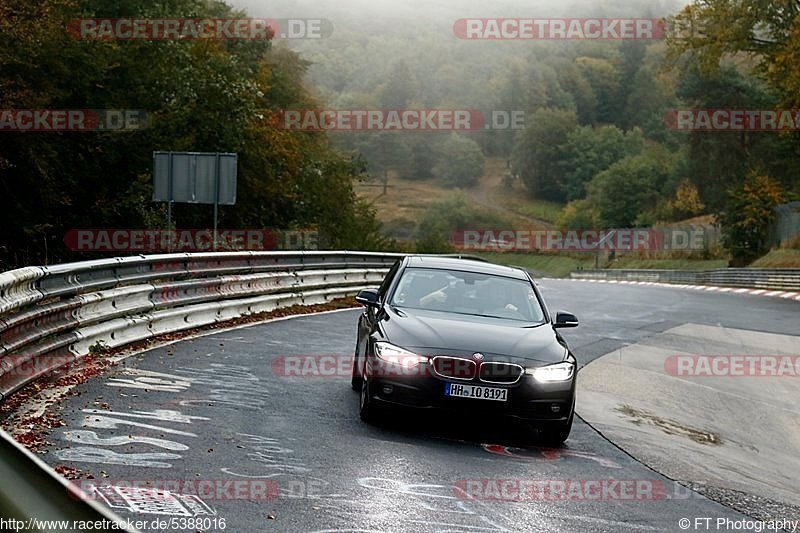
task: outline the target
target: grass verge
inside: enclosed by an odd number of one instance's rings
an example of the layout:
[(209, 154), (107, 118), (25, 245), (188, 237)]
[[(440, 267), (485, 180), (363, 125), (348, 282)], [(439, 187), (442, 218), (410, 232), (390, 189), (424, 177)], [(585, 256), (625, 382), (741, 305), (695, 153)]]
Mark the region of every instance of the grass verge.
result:
[(800, 268), (800, 249), (777, 249), (771, 251), (751, 264), (748, 268)]

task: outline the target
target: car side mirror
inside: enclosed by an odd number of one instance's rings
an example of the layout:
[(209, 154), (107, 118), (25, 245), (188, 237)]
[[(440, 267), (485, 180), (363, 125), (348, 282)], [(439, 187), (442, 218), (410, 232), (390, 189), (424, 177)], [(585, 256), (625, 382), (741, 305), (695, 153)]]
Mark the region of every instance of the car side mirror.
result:
[(570, 313), (562, 311), (558, 311), (553, 325), (554, 328), (568, 328), (577, 327), (579, 324), (578, 318), (574, 315)]
[(364, 289), (359, 291), (355, 298), (357, 302), (364, 306), (376, 308), (380, 306), (379, 294), (377, 289), (373, 289)]

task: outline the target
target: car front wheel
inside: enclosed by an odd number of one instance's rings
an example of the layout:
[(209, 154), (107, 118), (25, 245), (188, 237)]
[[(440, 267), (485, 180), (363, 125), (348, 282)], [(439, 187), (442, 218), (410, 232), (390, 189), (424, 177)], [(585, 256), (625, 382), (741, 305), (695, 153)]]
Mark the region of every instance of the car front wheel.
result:
[(361, 390), (362, 386), (363, 379), (358, 371), (359, 361), (359, 356), (356, 350), (353, 361), (353, 365), (351, 381), (351, 385), (352, 389), (357, 391)]
[(571, 432), (574, 416), (574, 409), (566, 422), (562, 422), (550, 424), (541, 429), (541, 440), (545, 445), (553, 447), (559, 447), (567, 440)]
[(373, 424), (377, 421), (377, 408), (374, 401), (371, 396), (369, 381), (366, 377), (365, 366), (362, 370), (361, 384), (359, 402), (359, 415), (362, 421)]
[(367, 342), (361, 341), (358, 337), (357, 339), (354, 354), (352, 371), (351, 384), (352, 389), (357, 391), (361, 390), (362, 386), (363, 378), (361, 373), (359, 373), (359, 369), (363, 364), (361, 361), (361, 353)]

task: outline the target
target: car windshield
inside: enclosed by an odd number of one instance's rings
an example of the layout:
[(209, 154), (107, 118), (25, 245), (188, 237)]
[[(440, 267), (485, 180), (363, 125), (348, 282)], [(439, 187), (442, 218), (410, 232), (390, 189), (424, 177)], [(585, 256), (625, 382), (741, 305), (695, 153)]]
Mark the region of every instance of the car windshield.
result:
[(394, 306), (408, 308), (447, 312), (519, 321), (529, 323), (544, 323), (544, 313), (532, 286), (529, 281), (495, 275), (455, 270), (416, 268), (408, 268), (404, 272), (390, 303)]

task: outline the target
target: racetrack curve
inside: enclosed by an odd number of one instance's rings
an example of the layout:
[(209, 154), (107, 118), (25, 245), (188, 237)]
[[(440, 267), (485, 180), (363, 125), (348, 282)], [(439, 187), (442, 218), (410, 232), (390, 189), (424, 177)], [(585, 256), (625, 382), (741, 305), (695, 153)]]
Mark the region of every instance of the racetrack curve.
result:
[[(634, 460), (578, 419), (565, 446), (557, 451), (525, 448), (516, 429), (503, 422), (439, 416), (401, 417), (379, 427), (363, 424), (357, 416), (357, 394), (350, 389), (348, 377), (284, 377), (273, 362), (282, 355), (352, 355), (359, 309), (298, 317), (202, 336), (132, 356), (106, 376), (80, 384), (62, 406), (66, 426), (53, 433), (54, 444), (43, 457), (50, 465), (66, 465), (94, 474), (95, 480), (115, 483), (180, 482), (223, 484), (227, 481), (246, 480), (245, 498), (223, 491), (192, 498), (106, 496), (121, 515), (142, 520), (197, 517), (225, 519), (225, 531), (426, 531), (682, 531), (679, 519), (703, 517), (740, 519), (744, 516), (689, 491)], [(581, 327), (563, 332), (582, 366), (605, 354), (682, 324), (691, 323), (795, 335), (800, 331), (799, 302), (764, 297), (644, 286), (589, 284), (560, 280), (543, 280), (539, 282), (551, 312), (564, 309), (579, 315)], [(485, 492), (471, 497), (459, 489), (479, 482), (486, 489), (496, 480), (563, 482), (574, 488), (609, 480), (630, 480), (663, 488), (664, 496), (637, 492), (632, 498), (612, 489), (595, 500), (575, 493), (565, 499), (544, 496), (512, 501), (514, 493)], [(206, 521), (204, 531), (222, 531), (220, 524)], [(196, 531), (179, 521), (171, 530)], [(269, 492), (277, 487), (280, 494), (261, 494), (266, 479)]]

